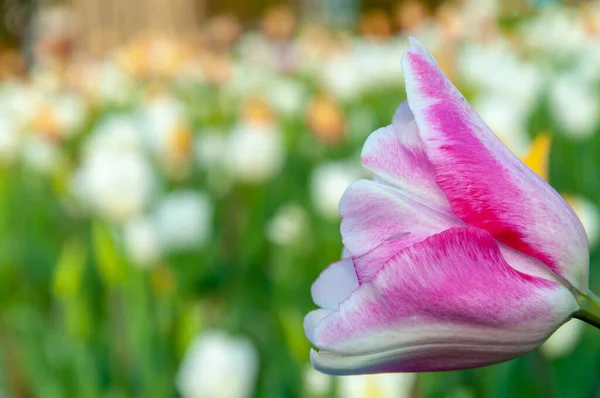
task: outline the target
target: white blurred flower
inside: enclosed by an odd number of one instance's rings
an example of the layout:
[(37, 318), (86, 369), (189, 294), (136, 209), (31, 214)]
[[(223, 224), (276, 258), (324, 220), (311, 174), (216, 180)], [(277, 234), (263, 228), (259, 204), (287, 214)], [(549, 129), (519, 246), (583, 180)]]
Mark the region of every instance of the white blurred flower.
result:
[(593, 85), (581, 78), (580, 76), (573, 73), (564, 73), (553, 78), (552, 86), (550, 90), (550, 101), (551, 113), (562, 128), (571, 138), (583, 138), (587, 137), (594, 132), (599, 120), (600, 110), (600, 100), (593, 89)]
[(50, 173), (56, 170), (64, 159), (58, 146), (54, 143), (42, 137), (36, 136), (30, 136), (24, 141), (22, 148), (22, 155), (24, 163), (32, 169), (38, 172), (45, 173)]
[(279, 208), (273, 218), (266, 224), (266, 236), (269, 241), (279, 245), (293, 245), (300, 239), (305, 232), (307, 227), (307, 216), (305, 210), (297, 204), (287, 204)]
[(174, 250), (183, 250), (192, 249), (203, 245), (210, 235), (212, 218), (213, 206), (209, 198), (204, 194), (193, 191), (177, 191), (171, 193), (166, 197), (159, 204), (156, 210), (155, 219), (161, 245), (165, 251)]
[(54, 96), (51, 100), (53, 104), (56, 114), (57, 122), (63, 131), (65, 136), (71, 136), (77, 129), (81, 127), (87, 116), (87, 111), (86, 106), (82, 98), (76, 95), (63, 94), (63, 95)]
[(82, 164), (75, 176), (75, 192), (78, 197), (108, 219), (117, 222), (127, 221), (139, 215), (149, 202), (154, 183), (153, 171), (149, 162), (140, 150), (139, 134), (134, 121), (130, 116), (118, 115), (109, 118), (100, 123), (86, 142), (84, 148)]
[(243, 337), (232, 337), (222, 331), (216, 330), (206, 332), (197, 337), (191, 344), (186, 353), (178, 373), (176, 383), (178, 391), (185, 398), (250, 398), (254, 392), (259, 363), (258, 352), (250, 340)]
[(29, 123), (37, 112), (40, 106), (44, 101), (44, 93), (40, 90), (28, 85), (13, 83), (2, 83), (0, 91), (0, 108), (13, 118), (18, 127), (23, 127)]
[(206, 183), (210, 190), (218, 195), (228, 192), (232, 185), (233, 181), (232, 171), (227, 166), (226, 154), (227, 154), (228, 137), (223, 134), (209, 130), (200, 132), (196, 136), (194, 149), (196, 164), (207, 173), (207, 179)]
[(574, 68), (574, 73), (586, 81), (598, 83), (600, 80), (600, 41), (594, 41), (587, 44), (587, 45), (580, 49), (576, 56), (576, 60)]
[(5, 112), (0, 112), (0, 162), (9, 163), (14, 160), (18, 152), (20, 144), (20, 134), (13, 118)]
[(250, 32), (244, 35), (237, 47), (239, 53), (244, 62), (248, 63), (256, 67), (274, 72), (283, 72), (293, 70), (297, 65), (299, 54), (294, 42), (276, 43), (270, 40), (262, 34)]
[(392, 398), (409, 398), (415, 385), (417, 375), (413, 373), (392, 373), (388, 374), (382, 374), (339, 377), (339, 398), (367, 398), (371, 397)]
[(76, 175), (75, 188), (76, 192), (99, 213), (111, 220), (117, 222), (122, 222), (135, 217), (141, 213), (149, 201), (153, 185), (153, 178), (151, 166), (141, 154), (134, 152), (122, 152), (99, 150), (87, 154), (80, 169)]
[(222, 93), (226, 98), (234, 100), (242, 100), (250, 96), (254, 96), (268, 91), (269, 83), (274, 77), (273, 72), (266, 68), (261, 68), (246, 62), (238, 62), (234, 65), (232, 77), (226, 81), (222, 89)]
[(304, 389), (306, 393), (310, 397), (326, 397), (330, 396), (331, 389), (333, 382), (333, 377), (322, 373), (315, 370), (312, 366), (308, 366), (304, 373)]
[(597, 206), (592, 202), (590, 200), (580, 196), (568, 196), (567, 200), (572, 207), (584, 226), (587, 236), (588, 236), (589, 246), (592, 247), (596, 245), (600, 236), (600, 212)]
[(141, 267), (150, 267), (157, 264), (161, 255), (159, 234), (155, 225), (152, 220), (146, 217), (142, 217), (127, 223), (124, 227), (124, 241), (126, 250), (132, 261), (137, 265)]
[(41, 92), (55, 92), (61, 89), (62, 77), (59, 68), (53, 67), (50, 65), (41, 65), (33, 65), (29, 73), (29, 77), (33, 86)]
[(328, 218), (334, 218), (339, 217), (338, 207), (341, 197), (350, 184), (359, 179), (362, 174), (359, 169), (344, 162), (329, 162), (318, 166), (313, 172), (311, 176), (311, 192), (313, 201), (316, 208), (322, 215)]
[(164, 97), (153, 100), (144, 105), (141, 111), (141, 116), (147, 144), (161, 163), (166, 172), (172, 177), (179, 177), (187, 175), (193, 154), (193, 139), (184, 104), (178, 99), (174, 97)]
[(545, 53), (555, 58), (570, 56), (585, 44), (586, 40), (586, 33), (583, 28), (584, 26), (575, 8), (558, 5), (543, 6), (534, 18), (526, 18), (524, 22), (520, 27), (520, 36), (526, 46)]
[(155, 99), (144, 105), (141, 113), (143, 126), (150, 148), (159, 154), (166, 152), (168, 148), (171, 134), (179, 127), (187, 124), (187, 121), (184, 104), (175, 98), (168, 97)]
[(398, 85), (403, 85), (401, 68), (399, 67), (403, 50), (408, 46), (406, 42), (401, 40), (393, 40), (380, 43), (356, 41), (352, 50), (348, 52), (335, 55), (320, 69), (320, 79), (324, 86), (333, 94), (343, 100), (352, 100), (366, 91), (382, 88), (389, 84)]
[(344, 53), (335, 56), (320, 69), (321, 79), (323, 85), (334, 95), (343, 100), (350, 100), (356, 98), (362, 91), (363, 84), (361, 80), (361, 74), (356, 63), (350, 54)]
[(102, 120), (95, 128), (92, 135), (87, 141), (85, 150), (90, 151), (98, 150), (113, 151), (140, 151), (143, 149), (142, 142), (142, 133), (138, 119), (132, 114), (124, 113), (126, 114), (113, 114)]
[(499, 9), (499, 0), (464, 0), (460, 9), (462, 23), (465, 35), (477, 39), (481, 38), (482, 28), (485, 26), (498, 19)]
[(91, 95), (97, 98), (102, 102), (118, 104), (122, 104), (127, 102), (133, 96), (135, 87), (134, 83), (130, 76), (128, 75), (113, 62), (106, 61), (89, 69), (85, 75), (83, 84), (87, 87)]
[(237, 126), (229, 135), (228, 146), (229, 153), (226, 158), (228, 163), (229, 168), (235, 177), (241, 181), (251, 183), (262, 183), (272, 178), (279, 173), (284, 163), (285, 153), (283, 138), (275, 126), (271, 124), (246, 123)]
[(42, 136), (52, 140), (60, 140), (68, 138), (74, 135), (83, 124), (87, 116), (87, 111), (86, 106), (82, 99), (78, 96), (73, 94), (59, 94), (53, 93), (47, 95), (41, 100), (35, 103), (35, 111), (30, 114), (29, 119), (25, 123), (32, 134)]
[(269, 97), (269, 101), (275, 109), (285, 114), (292, 115), (300, 112), (303, 104), (306, 100), (306, 93), (304, 88), (299, 81), (295, 81), (290, 79), (272, 79), (268, 88), (265, 88), (265, 91)]
[(472, 43), (463, 47), (458, 54), (458, 66), (462, 79), (468, 83), (477, 87), (485, 92), (489, 91), (507, 96), (526, 109), (525, 113), (528, 113), (539, 97), (544, 84), (547, 78), (547, 73), (539, 65), (526, 62), (518, 58), (514, 51), (506, 41), (497, 40), (484, 46)]
[(512, 151), (519, 156), (525, 156), (530, 146), (530, 140), (527, 132), (526, 123), (529, 116), (527, 113), (528, 109), (524, 107), (509, 96), (490, 92), (486, 92), (485, 94), (477, 97), (473, 102), (473, 106), (484, 121), (491, 129), (509, 148)]
[(217, 168), (223, 165), (227, 147), (227, 140), (226, 136), (214, 131), (203, 131), (195, 135), (197, 136), (194, 146), (196, 161), (198, 165), (204, 169), (208, 170)]
[(299, 80), (291, 79), (278, 75), (268, 68), (258, 67), (250, 63), (239, 62), (234, 65), (232, 78), (225, 82), (222, 92), (225, 98), (237, 101), (246, 99), (252, 97), (264, 98), (276, 110), (285, 114), (293, 114), (299, 112), (307, 97), (306, 89)]
[(577, 319), (571, 319), (557, 330), (541, 347), (541, 351), (548, 359), (553, 359), (565, 356), (573, 352), (580, 340), (584, 330), (584, 322)]

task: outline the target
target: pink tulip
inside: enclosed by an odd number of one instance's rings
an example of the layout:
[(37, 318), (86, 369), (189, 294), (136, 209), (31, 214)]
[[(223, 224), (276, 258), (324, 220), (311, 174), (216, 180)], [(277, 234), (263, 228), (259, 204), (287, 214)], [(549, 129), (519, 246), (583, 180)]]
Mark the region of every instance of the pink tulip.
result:
[(399, 106), (391, 125), (376, 131), (367, 139), (362, 152), (362, 165), (374, 174), (373, 180), (360, 180), (349, 187), (340, 201), (341, 230), (345, 258), (327, 267), (312, 286), (312, 297), (319, 308), (305, 317), (305, 330), (308, 338), (319, 351), (311, 350), (311, 361), (316, 369), (329, 374), (349, 374), (454, 370), (488, 365), (512, 359), (537, 347), (560, 326), (574, 316), (600, 325), (600, 305), (588, 288), (588, 243), (584, 229), (574, 212), (558, 193), (510, 152), (484, 123), (461, 94), (442, 72), (431, 55), (418, 40), (411, 39), (411, 45), (402, 58), (408, 100)]

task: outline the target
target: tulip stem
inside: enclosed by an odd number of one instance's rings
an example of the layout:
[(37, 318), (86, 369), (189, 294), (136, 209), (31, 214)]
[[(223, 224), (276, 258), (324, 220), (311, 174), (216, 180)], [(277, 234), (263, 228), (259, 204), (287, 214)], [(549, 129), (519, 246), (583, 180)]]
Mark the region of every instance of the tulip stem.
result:
[(595, 326), (596, 328), (600, 328), (600, 299), (593, 292), (589, 291), (580, 301), (580, 310), (575, 313), (574, 317), (584, 321), (591, 325)]

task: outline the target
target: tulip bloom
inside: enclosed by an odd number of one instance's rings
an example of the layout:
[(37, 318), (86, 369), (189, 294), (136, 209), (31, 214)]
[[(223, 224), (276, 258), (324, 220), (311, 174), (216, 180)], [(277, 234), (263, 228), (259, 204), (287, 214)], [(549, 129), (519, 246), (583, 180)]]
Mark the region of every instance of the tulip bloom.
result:
[(512, 359), (538, 347), (560, 326), (574, 316), (598, 325), (600, 319), (597, 300), (588, 288), (589, 253), (585, 231), (575, 213), (560, 195), (509, 151), (485, 124), (439, 68), (432, 56), (417, 40), (411, 39), (411, 45), (402, 58), (408, 99), (398, 109), (390, 126), (377, 130), (367, 139), (362, 152), (362, 165), (374, 174), (373, 180), (360, 180), (349, 187), (340, 201), (341, 230), (345, 258), (327, 267), (312, 286), (312, 297), (319, 308), (305, 317), (305, 330), (308, 338), (319, 351), (311, 350), (311, 361), (316, 369), (329, 374), (349, 374), (454, 370), (488, 365)]

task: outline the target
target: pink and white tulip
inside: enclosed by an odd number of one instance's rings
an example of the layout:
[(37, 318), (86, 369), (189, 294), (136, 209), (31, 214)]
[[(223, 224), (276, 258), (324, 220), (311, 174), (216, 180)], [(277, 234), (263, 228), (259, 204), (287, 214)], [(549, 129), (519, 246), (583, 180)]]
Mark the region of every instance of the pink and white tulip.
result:
[(556, 191), (512, 154), (484, 123), (457, 89), (445, 76), (430, 53), (417, 40), (411, 39), (411, 45), (402, 58), (408, 100), (399, 106), (391, 125), (376, 131), (367, 139), (362, 152), (362, 165), (374, 174), (373, 180), (360, 180), (349, 187), (340, 201), (341, 230), (345, 258), (327, 267), (312, 286), (312, 296), (319, 308), (305, 317), (305, 330), (308, 338), (319, 351), (311, 350), (311, 362), (316, 369), (329, 374), (349, 374), (454, 370), (494, 364), (515, 358), (539, 346), (560, 326), (574, 316), (596, 323), (600, 320), (593, 295), (588, 288), (588, 244), (584, 228), (571, 208)]

